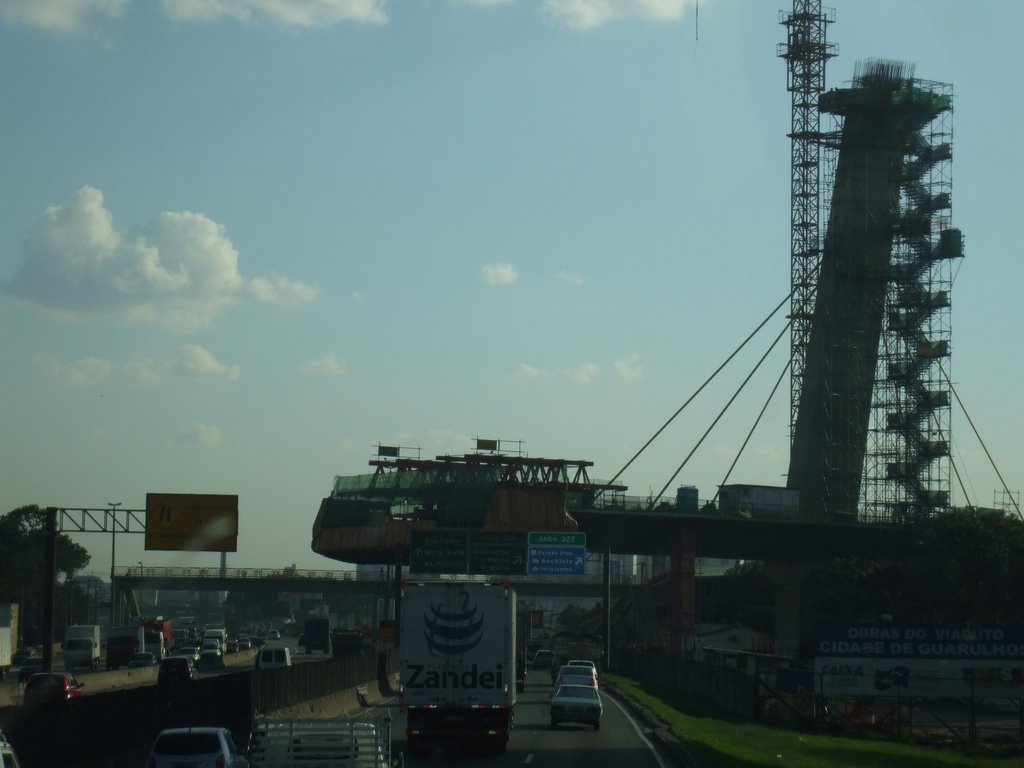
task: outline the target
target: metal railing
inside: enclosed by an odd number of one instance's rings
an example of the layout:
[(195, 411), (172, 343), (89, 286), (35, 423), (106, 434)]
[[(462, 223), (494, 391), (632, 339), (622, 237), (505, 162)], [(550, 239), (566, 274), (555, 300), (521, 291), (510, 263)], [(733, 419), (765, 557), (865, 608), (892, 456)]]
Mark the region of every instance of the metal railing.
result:
[[(134, 565), (115, 569), (115, 578), (199, 579), (221, 580), (230, 579), (245, 580), (290, 579), (301, 580), (379, 584), (390, 580), (382, 570), (359, 572), (348, 570), (291, 569), (196, 567), (155, 567)], [(588, 574), (580, 576), (496, 575), (460, 575), (417, 573), (405, 571), (402, 577), (411, 581), (457, 580), (463, 582), (478, 582), (505, 581), (512, 583), (540, 583), (582, 585), (603, 584), (602, 574)], [(611, 584), (624, 585), (637, 582), (637, 578), (627, 575), (611, 574)]]

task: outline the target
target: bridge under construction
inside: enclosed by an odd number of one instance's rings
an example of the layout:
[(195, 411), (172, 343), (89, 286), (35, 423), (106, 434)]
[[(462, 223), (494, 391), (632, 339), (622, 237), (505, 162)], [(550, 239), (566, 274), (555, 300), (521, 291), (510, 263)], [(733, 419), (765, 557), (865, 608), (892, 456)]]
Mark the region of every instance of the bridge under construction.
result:
[[(780, 15), (787, 37), (777, 53), (788, 63), (787, 88), (792, 98), (791, 156), (790, 461), (785, 489), (752, 489), (755, 497), (786, 500), (784, 504), (757, 503), (742, 511), (728, 504), (652, 499), (641, 509), (628, 509), (624, 486), (590, 481), (587, 461), (526, 458), (501, 451), (499, 441), (479, 442), (477, 453), (426, 460), (403, 457), (397, 447), (380, 446), (370, 474), (338, 477), (315, 517), (312, 550), (337, 560), (408, 565), (411, 532), (436, 529), (511, 531), (583, 529), (590, 545), (606, 553), (669, 555), (671, 649), (678, 654), (684, 636), (693, 631), (695, 559), (713, 555), (765, 560), (775, 567), (778, 649), (793, 654), (799, 644), (799, 585), (810, 564), (845, 552), (890, 553), (905, 547), (908, 525), (949, 509), (950, 386), (948, 376), (952, 263), (963, 256), (963, 236), (951, 223), (952, 90), (949, 85), (917, 79), (910, 64), (876, 60), (858, 65), (849, 86), (825, 91), (825, 63), (836, 54), (825, 33), (833, 19), (818, 0), (794, 0), (792, 12)], [(829, 130), (821, 128), (823, 114), (833, 121)]]

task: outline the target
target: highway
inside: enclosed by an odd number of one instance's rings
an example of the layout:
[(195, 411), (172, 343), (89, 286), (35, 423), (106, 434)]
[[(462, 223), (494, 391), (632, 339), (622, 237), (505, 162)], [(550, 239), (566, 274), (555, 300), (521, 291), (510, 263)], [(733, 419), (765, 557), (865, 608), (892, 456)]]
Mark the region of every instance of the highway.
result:
[[(455, 756), (439, 751), (428, 755), (412, 756), (406, 752), (405, 735), (406, 721), (395, 697), (378, 706), (364, 709), (360, 717), (374, 719), (391, 715), (393, 751), (405, 753), (405, 766), (448, 766), (455, 759), (462, 768), (511, 768), (516, 765), (534, 768), (635, 768), (666, 768), (666, 764), (657, 756), (629, 715), (609, 693), (603, 692), (604, 708), (601, 729), (597, 732), (590, 726), (567, 724), (551, 729), (549, 722), (549, 702), (552, 690), (549, 672), (530, 670), (525, 691), (519, 695), (515, 723), (506, 753), (502, 755), (465, 753)], [(85, 681), (87, 693), (137, 685), (154, 684), (149, 670), (121, 670), (114, 672), (83, 672), (80, 677)], [(14, 697), (12, 704), (20, 699), (21, 686), (16, 679), (2, 682), (2, 691)], [(251, 654), (234, 654), (239, 663), (225, 669), (227, 673), (251, 668)], [(317, 660), (318, 654), (300, 657), (309, 661)], [(0, 707), (8, 703), (0, 697)], [(142, 762), (145, 754), (135, 756)]]
[[(135, 669), (124, 668), (108, 672), (102, 664), (99, 670), (78, 669), (74, 670), (75, 677), (82, 684), (87, 695), (108, 691), (155, 684), (158, 667)], [(201, 678), (245, 670), (253, 670), (256, 651), (250, 650), (225, 655), (225, 667), (221, 670), (200, 669), (198, 674)], [(16, 705), (21, 704), (24, 685), (18, 682), (18, 671), (16, 667), (0, 684), (0, 707)], [(323, 660), (324, 653), (305, 654), (298, 649), (292, 638), (287, 638), (281, 644), (292, 648), (293, 663), (304, 663)], [(61, 672), (65, 670), (62, 654), (55, 652), (52, 665), (53, 671)]]
[[(666, 768), (666, 763), (661, 760), (622, 706), (607, 692), (602, 693), (604, 708), (601, 729), (597, 732), (590, 726), (568, 724), (552, 729), (549, 723), (549, 702), (552, 690), (549, 672), (530, 670), (525, 691), (519, 695), (515, 723), (506, 753), (502, 755), (466, 753), (457, 757), (459, 768), (510, 768), (521, 766), (538, 768)], [(448, 766), (453, 764), (452, 756), (440, 751), (426, 756), (411, 756), (406, 752), (405, 735), (406, 721), (395, 700), (390, 700), (383, 706), (366, 709), (364, 717), (382, 717), (388, 711), (392, 717), (393, 750), (405, 752), (405, 766)]]

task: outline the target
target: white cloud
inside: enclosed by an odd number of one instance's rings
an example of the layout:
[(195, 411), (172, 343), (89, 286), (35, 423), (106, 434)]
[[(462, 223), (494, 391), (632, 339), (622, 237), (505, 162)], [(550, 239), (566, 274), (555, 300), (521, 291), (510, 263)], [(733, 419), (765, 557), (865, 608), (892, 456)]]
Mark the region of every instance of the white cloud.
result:
[(693, 4), (698, 0), (544, 0), (542, 7), (542, 15), (553, 25), (573, 29), (584, 30), (597, 28), (615, 21), (630, 19), (658, 22), (676, 22), (683, 18), (685, 8)]
[(159, 384), (162, 378), (163, 372), (167, 368), (166, 364), (160, 364), (150, 360), (130, 362), (126, 366), (136, 382), (141, 386), (151, 387)]
[(529, 378), (535, 378), (544, 375), (544, 371), (541, 369), (525, 363), (520, 363), (518, 371), (520, 375)]
[(482, 266), (483, 280), (490, 285), (509, 285), (517, 282), (519, 275), (517, 270), (513, 265), (505, 263), (500, 263), (496, 264)]
[(486, 7), (509, 4), (516, 0), (449, 0), (454, 5), (468, 5), (478, 7)]
[(36, 364), (42, 367), (50, 377), (65, 386), (78, 388), (93, 386), (109, 379), (112, 371), (112, 363), (108, 360), (92, 356), (79, 359), (66, 364), (53, 358), (37, 355), (35, 359)]
[(363, 303), (365, 299), (364, 294), (358, 291), (353, 291), (351, 295), (351, 300), (352, 298), (353, 303), (359, 304)]
[(249, 283), (249, 293), (262, 302), (285, 305), (294, 305), (305, 302), (313, 301), (317, 295), (316, 288), (299, 282), (281, 278), (272, 281), (266, 278), (254, 278)]
[(320, 375), (343, 376), (346, 372), (346, 367), (343, 361), (339, 360), (334, 353), (330, 353), (319, 358), (314, 359), (310, 361), (304, 366), (304, 370), (307, 374), (316, 375)]
[[(157, 324), (177, 331), (192, 331), (211, 324), (218, 315), (234, 304), (247, 285), (238, 268), (239, 255), (222, 226), (199, 212), (166, 212), (128, 234), (115, 229), (111, 212), (105, 208), (102, 191), (84, 185), (64, 207), (52, 206), (33, 224), (24, 242), (24, 261), (16, 273), (0, 283), (0, 290), (54, 312), (72, 317), (109, 314), (134, 323)], [(311, 299), (316, 289), (280, 278), (275, 282), (259, 278), (247, 282), (257, 299), (289, 303)]]
[[(569, 368), (557, 368), (550, 374), (556, 377), (583, 384), (588, 383), (600, 373), (600, 367), (593, 363), (585, 363)], [(541, 378), (549, 375), (547, 370), (524, 363), (520, 363), (517, 370), (518, 375), (525, 378)]]
[(220, 428), (198, 422), (180, 429), (175, 438), (175, 443), (182, 446), (217, 447), (223, 442), (223, 435)]
[(249, 24), (265, 23), (286, 28), (301, 28), (326, 27), (343, 22), (379, 24), (387, 23), (388, 17), (385, 8), (388, 0), (161, 0), (161, 8), (167, 16), (177, 21), (188, 22), (212, 22), (225, 18)]
[(238, 379), (240, 375), (240, 369), (238, 365), (226, 365), (217, 360), (210, 352), (200, 345), (186, 345), (181, 348), (179, 358), (175, 363), (173, 367), (177, 373), (199, 378), (219, 378), (233, 381)]
[(129, 0), (4, 0), (0, 9), (0, 14), (5, 22), (40, 28), (53, 33), (70, 34), (90, 31), (94, 20), (106, 18), (115, 19), (120, 17)]
[(585, 281), (585, 277), (581, 275), (563, 270), (558, 272), (556, 275), (557, 279), (565, 283), (572, 285), (582, 285)]
[(632, 354), (615, 361), (614, 366), (619, 376), (624, 380), (631, 381), (635, 381), (643, 379), (645, 374), (643, 367), (639, 364), (639, 355)]
[(600, 373), (600, 368), (596, 364), (590, 363), (583, 363), (573, 368), (559, 369), (558, 374), (562, 377), (578, 383), (587, 384)]

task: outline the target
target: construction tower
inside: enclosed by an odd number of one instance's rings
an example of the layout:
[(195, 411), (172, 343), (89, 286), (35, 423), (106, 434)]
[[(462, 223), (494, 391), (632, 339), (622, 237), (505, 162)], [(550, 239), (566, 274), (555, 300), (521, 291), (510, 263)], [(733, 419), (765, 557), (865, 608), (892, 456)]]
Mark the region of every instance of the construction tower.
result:
[(949, 226), (949, 117), (951, 97), (950, 87), (914, 79), (911, 66), (895, 62), (872, 62), (857, 69), (852, 86), (827, 92), (819, 98), (819, 110), (835, 116), (841, 129), (823, 139), (836, 153), (827, 229), (820, 260), (804, 352), (804, 367), (793, 431), (788, 486), (799, 490), (803, 514), (824, 519), (886, 518), (900, 521), (932, 513), (948, 505), (949, 398), (940, 363), (949, 353), (949, 277), (951, 260), (962, 255), (961, 233)]
[(820, 225), (821, 207), (820, 184), (821, 136), (818, 100), (825, 87), (825, 64), (835, 53), (835, 47), (826, 40), (827, 25), (834, 21), (834, 11), (823, 13), (820, 0), (794, 0), (792, 13), (780, 12), (780, 23), (787, 28), (787, 43), (779, 44), (777, 54), (787, 62), (787, 85), (792, 101), (791, 133), (791, 294), (790, 305), (791, 331), (791, 375), (790, 420), (791, 440), (794, 433), (805, 369), (821, 255)]

